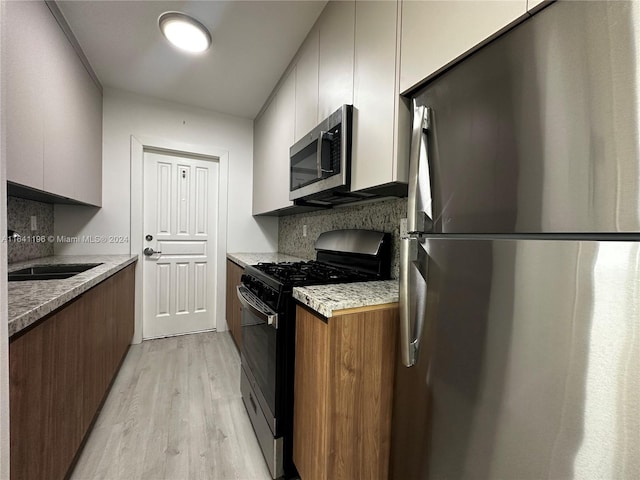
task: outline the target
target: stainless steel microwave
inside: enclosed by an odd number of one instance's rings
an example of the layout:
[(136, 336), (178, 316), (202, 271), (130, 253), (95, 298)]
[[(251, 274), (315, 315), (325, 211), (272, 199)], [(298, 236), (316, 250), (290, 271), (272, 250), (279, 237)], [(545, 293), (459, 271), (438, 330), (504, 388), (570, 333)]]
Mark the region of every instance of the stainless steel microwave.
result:
[(352, 105), (343, 105), (296, 143), (290, 149), (290, 200), (309, 199), (319, 199), (328, 194), (340, 191), (348, 192), (350, 188), (352, 128)]

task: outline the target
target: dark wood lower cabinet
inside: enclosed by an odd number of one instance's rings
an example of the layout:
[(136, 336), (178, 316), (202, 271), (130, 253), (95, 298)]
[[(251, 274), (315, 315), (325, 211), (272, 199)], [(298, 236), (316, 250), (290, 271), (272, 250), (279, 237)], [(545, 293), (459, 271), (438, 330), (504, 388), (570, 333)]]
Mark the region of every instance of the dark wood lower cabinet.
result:
[(10, 339), (9, 350), (10, 384), (10, 434), (11, 478), (18, 480), (50, 480), (63, 479), (67, 474), (102, 402), (132, 339), (134, 323), (134, 265), (130, 265), (85, 293), (23, 333), (19, 333)]
[(388, 476), (392, 401), (398, 316), (397, 303), (378, 306), (338, 311), (330, 319), (324, 319), (315, 313), (301, 306), (296, 307), (296, 353), (294, 403), (293, 459), (302, 480), (348, 480), (357, 479), (386, 480)]
[(241, 277), (244, 271), (243, 267), (239, 266), (231, 260), (227, 260), (227, 270), (226, 313), (227, 323), (231, 334), (238, 349), (241, 350), (242, 344), (242, 331), (241, 327), (242, 307), (236, 293), (236, 288), (241, 282)]
[(81, 340), (77, 334), (79, 303), (75, 302), (44, 323), (31, 330), (10, 343), (10, 379), (11, 477), (15, 479), (62, 478), (75, 454), (75, 450), (82, 439), (82, 410), (83, 396), (80, 379), (81, 363), (78, 353), (82, 349)]

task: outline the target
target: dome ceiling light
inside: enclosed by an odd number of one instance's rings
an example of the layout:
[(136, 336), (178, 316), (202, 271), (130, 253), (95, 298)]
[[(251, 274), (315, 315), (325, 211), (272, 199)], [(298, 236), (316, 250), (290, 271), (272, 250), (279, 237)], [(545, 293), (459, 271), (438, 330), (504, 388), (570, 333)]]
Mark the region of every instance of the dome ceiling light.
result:
[(179, 12), (166, 12), (159, 16), (158, 23), (159, 27), (166, 39), (175, 46), (180, 49), (191, 53), (200, 53), (206, 51), (211, 45), (211, 36), (208, 30), (203, 24), (186, 14)]

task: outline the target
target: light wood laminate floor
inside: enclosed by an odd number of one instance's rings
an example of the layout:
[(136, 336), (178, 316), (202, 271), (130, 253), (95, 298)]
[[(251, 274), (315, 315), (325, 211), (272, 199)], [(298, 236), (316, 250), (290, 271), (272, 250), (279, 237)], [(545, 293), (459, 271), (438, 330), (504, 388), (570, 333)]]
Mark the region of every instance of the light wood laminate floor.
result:
[(111, 480), (158, 479), (185, 480), (210, 479), (271, 479), (241, 399), (239, 386), (240, 362), (238, 353), (228, 332), (218, 333), (213, 332), (147, 341), (131, 347), (74, 470), (70, 480), (84, 480), (107, 479)]

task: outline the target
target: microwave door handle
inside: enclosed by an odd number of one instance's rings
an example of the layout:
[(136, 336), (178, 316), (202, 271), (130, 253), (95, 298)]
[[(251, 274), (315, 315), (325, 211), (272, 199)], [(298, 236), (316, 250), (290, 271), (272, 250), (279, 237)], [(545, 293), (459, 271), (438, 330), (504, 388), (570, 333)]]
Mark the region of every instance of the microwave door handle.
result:
[(432, 200), (429, 173), (429, 153), (427, 132), (432, 131), (432, 112), (430, 108), (423, 106), (418, 106), (414, 98), (413, 103), (413, 121), (410, 151), (408, 194), (407, 230), (409, 234), (414, 233), (423, 233), (431, 231), (433, 226), (432, 215)]
[(317, 159), (317, 178), (320, 179), (322, 178), (322, 160), (323, 144), (323, 140), (324, 134), (327, 132), (323, 131), (320, 131), (320, 132), (317, 142), (318, 140)]
[[(327, 131), (322, 131), (320, 140), (322, 144), (326, 142), (329, 144), (329, 163), (326, 167), (331, 167), (331, 155), (330, 151), (331, 147), (331, 143), (334, 139), (335, 134)], [(335, 173), (333, 169), (327, 168), (328, 169), (323, 168), (322, 161), (321, 157), (321, 173), (328, 173), (332, 174)]]
[(320, 131), (318, 142), (317, 166), (318, 170), (318, 178), (322, 178), (323, 173), (334, 173), (333, 169), (327, 169), (323, 168), (322, 156), (324, 149), (323, 147), (325, 142), (330, 142), (334, 139), (334, 134), (327, 131)]
[[(426, 289), (412, 283), (412, 279), (416, 273), (411, 270), (416, 269), (427, 285), (428, 257), (421, 245), (419, 238), (405, 237), (400, 240), (400, 268), (399, 291), (400, 332), (401, 354), (402, 363), (407, 367), (412, 367), (416, 363), (425, 322), (427, 293), (428, 285)], [(415, 317), (411, 318), (411, 309), (413, 305), (415, 310)]]

